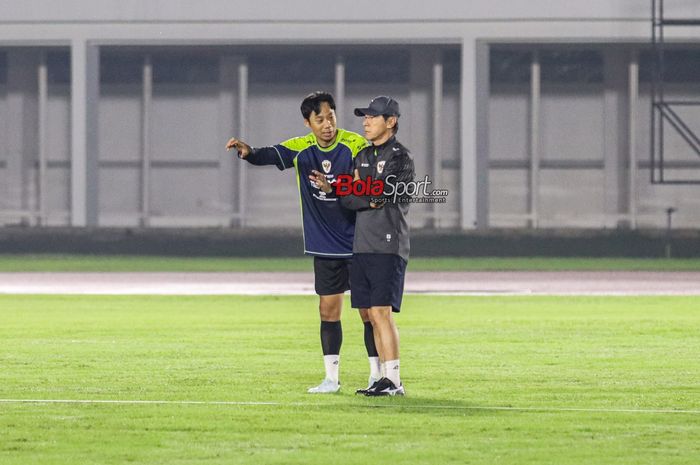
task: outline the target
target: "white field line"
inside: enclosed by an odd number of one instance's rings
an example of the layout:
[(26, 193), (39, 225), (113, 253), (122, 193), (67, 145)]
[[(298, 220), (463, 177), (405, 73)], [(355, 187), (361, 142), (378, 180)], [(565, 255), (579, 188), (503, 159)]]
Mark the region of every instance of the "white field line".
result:
[[(302, 407), (332, 407), (343, 406), (339, 404), (323, 404), (300, 402), (229, 401), (147, 400), (73, 399), (0, 399), (0, 404), (94, 404), (139, 405), (193, 405), (216, 406), (245, 406)], [(412, 405), (400, 404), (382, 405), (352, 404), (352, 407), (377, 408), (452, 410), (493, 411), (538, 412), (573, 412), (596, 413), (623, 413), (646, 414), (700, 414), (700, 410), (662, 409), (597, 408), (542, 407), (487, 406), (424, 405), (416, 404)]]
[[(85, 285), (79, 288), (75, 287), (44, 285), (9, 285), (0, 283), (0, 295), (65, 295), (98, 296), (143, 296), (148, 295), (171, 296), (316, 296), (312, 289), (285, 287), (275, 289), (257, 286), (256, 284), (247, 284), (246, 288), (239, 288), (228, 286), (209, 286), (203, 287), (182, 285), (172, 286), (168, 285), (158, 286), (130, 286), (124, 289), (117, 286), (95, 286)], [(565, 297), (590, 296), (613, 297), (648, 296), (679, 296), (696, 297), (700, 296), (700, 290), (641, 289), (637, 288), (624, 291), (585, 289), (557, 290), (544, 290), (528, 288), (508, 289), (481, 289), (449, 290), (423, 288), (421, 289), (405, 289), (404, 295), (491, 297), (498, 296), (554, 296)]]

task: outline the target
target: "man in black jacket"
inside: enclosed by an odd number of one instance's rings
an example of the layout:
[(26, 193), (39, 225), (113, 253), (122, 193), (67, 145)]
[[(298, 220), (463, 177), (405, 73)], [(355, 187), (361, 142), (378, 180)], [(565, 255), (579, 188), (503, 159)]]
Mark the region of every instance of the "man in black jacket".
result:
[[(302, 101), (300, 110), (305, 124), (312, 132), (304, 136), (293, 138), (272, 146), (253, 148), (237, 138), (231, 138), (226, 145), (227, 150), (235, 149), (241, 158), (254, 165), (274, 165), (281, 170), (295, 169), (301, 205), (304, 237), (304, 253), (314, 256), (315, 289), (319, 296), (320, 328), (320, 337), (326, 376), (320, 385), (310, 388), (309, 393), (335, 393), (340, 389), (339, 374), (340, 352), (342, 341), (341, 313), (344, 293), (349, 287), (355, 214), (340, 206), (337, 197), (320, 192), (315, 184), (304, 181), (312, 170), (324, 171), (330, 179), (342, 174), (352, 173), (354, 159), (358, 152), (369, 144), (361, 135), (337, 128), (334, 98), (326, 92), (313, 92)], [(371, 325), (364, 317), (364, 338), (370, 365), (370, 384), (381, 378), (379, 361)]]
[[(372, 100), (367, 108), (355, 108), (355, 114), (364, 118), (363, 125), (366, 138), (373, 144), (359, 152), (354, 161), (354, 179), (366, 181), (370, 178), (384, 183), (383, 192), (378, 195), (354, 195), (336, 181), (332, 186), (321, 172), (315, 170), (310, 177), (325, 192), (332, 192), (334, 185), (342, 206), (357, 211), (353, 249), (353, 266), (351, 270), (351, 298), (352, 306), (359, 309), (364, 321), (367, 317), (373, 326), (375, 341), (382, 364), (382, 378), (371, 386), (356, 392), (370, 396), (404, 395), (404, 389), (400, 379), (399, 348), (399, 335), (392, 313), (400, 311), (405, 273), (410, 247), (407, 218), (410, 196), (403, 193), (411, 189), (398, 189), (402, 185), (412, 182), (415, 176), (413, 161), (407, 149), (397, 141), (395, 135), (398, 130), (399, 106), (393, 98), (380, 96)], [(392, 195), (400, 190), (403, 195)]]

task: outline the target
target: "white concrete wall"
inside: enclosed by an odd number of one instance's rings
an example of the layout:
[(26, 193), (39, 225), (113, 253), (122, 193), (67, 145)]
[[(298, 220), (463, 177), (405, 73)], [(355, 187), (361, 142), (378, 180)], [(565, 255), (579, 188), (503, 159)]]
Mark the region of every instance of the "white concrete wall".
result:
[[(0, 5), (0, 14), (6, 22), (35, 21), (58, 22), (107, 21), (122, 22), (145, 21), (163, 22), (178, 21), (304, 21), (365, 21), (374, 17), (385, 21), (396, 20), (431, 21), (448, 20), (452, 21), (510, 19), (520, 20), (533, 18), (554, 19), (648, 19), (649, 2), (645, 0), (562, 0), (558, 1), (542, 0), (440, 0), (429, 2), (414, 0), (386, 0), (379, 2), (368, 0), (348, 0), (332, 2), (316, 0), (295, 0), (291, 2), (283, 0), (251, 1), (203, 0), (195, 2), (188, 0), (96, 0), (88, 2), (81, 0), (26, 0), (22, 2), (3, 1)], [(669, 0), (665, 6), (669, 14), (700, 15), (700, 6), (696, 2), (681, 0)]]
[[(135, 0), (71, 1), (29, 0), (22, 2), (0, 1), (0, 48), (36, 46), (167, 46), (213, 45), (231, 47), (230, 53), (250, 53), (249, 46), (269, 44), (328, 46), (353, 44), (371, 50), (385, 43), (404, 46), (461, 45), (462, 79), (459, 85), (445, 88), (445, 130), (443, 178), (451, 196), (442, 226), (475, 227), (480, 209), (503, 215), (524, 213), (527, 206), (527, 176), (522, 169), (485, 169), (488, 158), (527, 160), (527, 97), (520, 93), (492, 92), (479, 80), (485, 69), (476, 66), (479, 44), (617, 43), (644, 44), (650, 39), (649, 0), (571, 0), (373, 1), (235, 1)], [(231, 213), (231, 196), (237, 185), (237, 166), (219, 149), (227, 132), (238, 124), (234, 113), (237, 95), (215, 86), (208, 90), (190, 87), (154, 95), (151, 136), (157, 150), (152, 159), (163, 162), (191, 158), (209, 163), (189, 171), (167, 165), (152, 169), (152, 213), (190, 224), (206, 224)], [(99, 205), (101, 225), (138, 224), (140, 181), (137, 166), (119, 166), (120, 162), (140, 160), (140, 86), (124, 91), (105, 85), (99, 104)], [(543, 89), (542, 146), (544, 158), (608, 160), (611, 135), (596, 129), (609, 124), (600, 114), (610, 111), (610, 95), (600, 92), (577, 93), (569, 89), (560, 94)], [(606, 221), (584, 219), (604, 216), (611, 200), (610, 180), (598, 169), (571, 172), (549, 171), (542, 176), (544, 225), (604, 226)], [(262, 85), (251, 82), (249, 99), (248, 138), (255, 144), (273, 143), (304, 131), (297, 111), (299, 96), (320, 85), (332, 90), (332, 82)], [(429, 89), (421, 81), (421, 59), (413, 67), (409, 87), (346, 84), (345, 106), (340, 109), (340, 126), (359, 130), (349, 111), (355, 105), (364, 104), (369, 96), (384, 92), (398, 96), (404, 109), (401, 133), (418, 157), (417, 166), (426, 171), (430, 160), (420, 157), (429, 148)], [(249, 195), (260, 207), (247, 209), (247, 225), (299, 224), (292, 176), (272, 170), (248, 169)], [(49, 177), (51, 209), (62, 214), (70, 208), (71, 179), (69, 166), (70, 128), (84, 108), (69, 113), (67, 89), (50, 92), (49, 140), (56, 147)], [(26, 191), (32, 175), (15, 154), (15, 129), (4, 127), (5, 164), (0, 173), (9, 200), (2, 208), (32, 208), (32, 194)], [(694, 206), (694, 187), (648, 187), (640, 173), (640, 213), (648, 212), (649, 226), (659, 226), (655, 205), (677, 204), (687, 211)], [(13, 114), (32, 102), (30, 88), (20, 98), (10, 85), (0, 87), (0, 113)], [(700, 1), (666, 0), (666, 14), (670, 17), (700, 17)], [(641, 161), (648, 157), (645, 105), (640, 104), (637, 152)], [(700, 28), (679, 28), (667, 31), (669, 40), (699, 43)], [(416, 226), (428, 224), (430, 208), (416, 207), (413, 221)], [(572, 219), (571, 204), (582, 207), (573, 220), (561, 222), (562, 215)], [(507, 220), (495, 225), (522, 225), (522, 220)], [(700, 224), (700, 219), (689, 214), (685, 224)], [(491, 130), (476, 129), (486, 117)], [(32, 132), (32, 116), (22, 130)], [(78, 131), (72, 138), (88, 138)], [(490, 179), (487, 189), (479, 180)], [(576, 115), (589, 115), (580, 123)], [(72, 144), (85, 147), (84, 139)]]

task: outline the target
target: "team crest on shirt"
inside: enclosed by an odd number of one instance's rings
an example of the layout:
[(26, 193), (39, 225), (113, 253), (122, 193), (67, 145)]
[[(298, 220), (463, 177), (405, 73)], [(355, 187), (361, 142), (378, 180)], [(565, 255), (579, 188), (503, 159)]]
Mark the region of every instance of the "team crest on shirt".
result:
[(377, 171), (380, 175), (382, 173), (385, 165), (385, 161), (381, 161), (377, 163)]
[(327, 160), (323, 160), (322, 165), (322, 167), (323, 169), (326, 174), (330, 173), (331, 167), (332, 166), (331, 161)]

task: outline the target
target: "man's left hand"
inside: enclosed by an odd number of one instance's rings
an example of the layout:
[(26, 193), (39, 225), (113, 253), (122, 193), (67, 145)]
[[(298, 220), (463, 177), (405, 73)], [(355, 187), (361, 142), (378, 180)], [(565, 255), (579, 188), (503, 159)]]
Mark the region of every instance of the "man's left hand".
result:
[(312, 174), (308, 176), (310, 180), (314, 182), (320, 190), (326, 193), (332, 193), (332, 187), (324, 174), (316, 170), (312, 170)]

